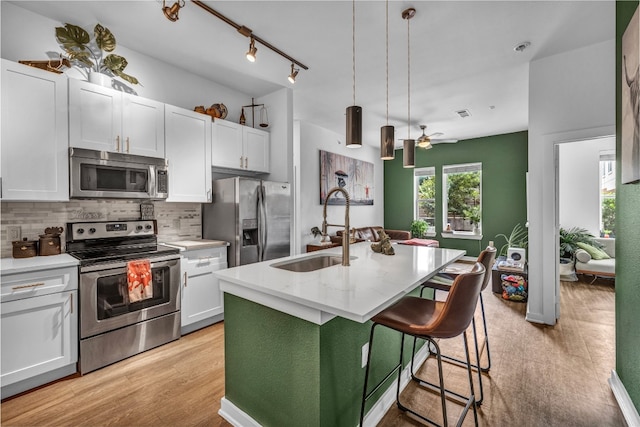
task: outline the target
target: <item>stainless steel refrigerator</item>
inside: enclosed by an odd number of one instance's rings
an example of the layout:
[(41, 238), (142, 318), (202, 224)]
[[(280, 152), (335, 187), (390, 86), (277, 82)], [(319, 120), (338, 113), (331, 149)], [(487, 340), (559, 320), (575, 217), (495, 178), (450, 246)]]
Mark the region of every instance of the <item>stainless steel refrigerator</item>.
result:
[(224, 240), (229, 242), (228, 266), (231, 267), (278, 258), (290, 255), (290, 184), (242, 177), (232, 177), (213, 181), (213, 202), (202, 204), (202, 235), (204, 239)]

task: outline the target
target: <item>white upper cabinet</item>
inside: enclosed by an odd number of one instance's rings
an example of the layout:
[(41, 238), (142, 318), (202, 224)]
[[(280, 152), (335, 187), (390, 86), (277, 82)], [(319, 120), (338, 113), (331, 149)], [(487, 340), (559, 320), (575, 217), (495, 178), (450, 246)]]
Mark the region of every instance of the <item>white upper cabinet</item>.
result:
[(164, 120), (164, 103), (140, 97), (79, 80), (69, 79), (69, 146), (98, 150), (165, 158)]
[(215, 167), (269, 173), (269, 133), (261, 130), (245, 126), (224, 120), (216, 119), (213, 124), (212, 147), (212, 165)]
[(2, 118), (1, 135), (1, 200), (69, 201), (67, 86), (67, 77), (3, 59), (1, 63), (1, 114)]
[(245, 168), (252, 171), (269, 173), (269, 164), (270, 146), (269, 133), (261, 130), (248, 127), (243, 127), (243, 145), (245, 160)]
[(210, 202), (212, 181), (211, 166), (211, 120), (210, 116), (166, 104), (165, 108), (166, 152), (169, 168), (169, 195), (167, 202)]

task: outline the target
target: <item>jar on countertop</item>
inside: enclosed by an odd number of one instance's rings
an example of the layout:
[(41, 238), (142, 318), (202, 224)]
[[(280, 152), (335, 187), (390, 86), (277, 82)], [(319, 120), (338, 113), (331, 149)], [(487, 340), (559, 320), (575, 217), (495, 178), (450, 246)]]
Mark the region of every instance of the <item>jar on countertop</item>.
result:
[(19, 241), (13, 241), (12, 244), (13, 248), (12, 253), (13, 258), (24, 258), (35, 257), (37, 254), (37, 240), (29, 241), (26, 237)]
[(39, 249), (38, 253), (40, 256), (57, 255), (61, 253), (61, 243), (60, 234), (65, 230), (61, 227), (49, 227), (45, 229), (45, 234), (39, 235)]

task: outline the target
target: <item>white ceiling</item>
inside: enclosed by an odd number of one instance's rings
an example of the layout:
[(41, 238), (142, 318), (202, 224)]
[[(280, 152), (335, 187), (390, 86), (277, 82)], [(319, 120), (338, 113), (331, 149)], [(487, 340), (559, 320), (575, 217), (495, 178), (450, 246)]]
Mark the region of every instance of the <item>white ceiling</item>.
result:
[[(417, 14), (410, 22), (411, 92), (411, 138), (420, 136), (419, 124), (428, 124), (427, 133), (442, 132), (445, 138), (463, 139), (525, 130), (528, 122), (528, 70), (530, 61), (614, 38), (615, 24), (615, 1), (389, 1), (389, 124), (395, 125), (397, 139), (407, 137), (408, 102), (407, 71), (407, 21), (401, 18), (401, 12), (408, 7), (416, 8)], [(230, 26), (188, 1), (181, 11), (177, 23), (164, 18), (159, 0), (140, 1), (15, 1), (20, 6), (63, 23), (70, 22), (89, 28), (96, 22), (102, 23), (116, 35), (119, 44), (169, 63), (256, 97), (290, 85), (294, 94), (294, 118), (310, 122), (345, 135), (345, 108), (353, 104), (352, 21), (352, 1), (204, 1), (208, 5), (309, 67), (300, 71), (296, 84), (291, 86), (286, 79), (291, 63), (258, 43), (257, 62), (249, 63), (244, 57), (249, 41)], [(365, 143), (378, 147), (381, 126), (385, 124), (385, 1), (358, 1), (356, 5), (356, 104), (363, 107), (363, 131)], [(525, 40), (532, 45), (522, 53), (516, 53), (513, 48)], [(454, 112), (467, 108), (472, 116), (462, 119)]]

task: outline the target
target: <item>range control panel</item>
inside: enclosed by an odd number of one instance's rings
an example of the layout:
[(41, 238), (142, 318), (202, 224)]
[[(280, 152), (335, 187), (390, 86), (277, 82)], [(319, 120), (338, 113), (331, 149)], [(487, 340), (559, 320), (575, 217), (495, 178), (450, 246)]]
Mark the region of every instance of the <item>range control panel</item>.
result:
[(126, 221), (92, 222), (74, 223), (68, 224), (67, 230), (72, 240), (78, 240), (97, 239), (118, 237), (137, 236), (152, 236), (156, 234), (156, 220), (128, 220)]

